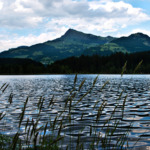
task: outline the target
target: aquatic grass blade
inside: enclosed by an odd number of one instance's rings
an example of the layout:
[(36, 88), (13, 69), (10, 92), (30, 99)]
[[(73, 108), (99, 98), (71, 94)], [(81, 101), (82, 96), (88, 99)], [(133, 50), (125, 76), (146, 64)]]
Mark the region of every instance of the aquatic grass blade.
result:
[(122, 68), (121, 74), (121, 78), (126, 70), (127, 62), (127, 60)]
[(136, 72), (140, 67), (143, 62), (143, 60), (141, 60), (137, 66), (135, 68), (133, 72), (134, 75)]

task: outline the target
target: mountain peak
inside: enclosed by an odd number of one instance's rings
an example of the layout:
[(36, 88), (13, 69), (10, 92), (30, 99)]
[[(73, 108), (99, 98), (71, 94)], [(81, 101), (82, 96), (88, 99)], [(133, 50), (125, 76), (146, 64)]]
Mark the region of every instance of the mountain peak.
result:
[(60, 40), (73, 42), (85, 44), (94, 43), (92, 44), (100, 45), (108, 42), (112, 40), (113, 39), (115, 38), (110, 37), (112, 38), (103, 37), (97, 36), (92, 34), (84, 33), (80, 31), (75, 30), (70, 28), (60, 39)]
[(75, 35), (84, 34), (82, 32), (75, 30), (70, 28), (70, 30), (69, 28), (63, 36), (66, 36), (64, 37), (69, 36)]
[(140, 32), (136, 33), (134, 33), (129, 36), (130, 37), (140, 38), (141, 37), (149, 38), (149, 36)]
[(75, 32), (79, 32), (74, 29), (71, 28), (67, 30), (66, 33)]
[(60, 38), (63, 40), (70, 40), (68, 41), (72, 40), (75, 41), (73, 40), (77, 41), (80, 41), (82, 39), (88, 38), (88, 36), (87, 38), (88, 34), (75, 30), (70, 28), (70, 29), (67, 30), (65, 34)]

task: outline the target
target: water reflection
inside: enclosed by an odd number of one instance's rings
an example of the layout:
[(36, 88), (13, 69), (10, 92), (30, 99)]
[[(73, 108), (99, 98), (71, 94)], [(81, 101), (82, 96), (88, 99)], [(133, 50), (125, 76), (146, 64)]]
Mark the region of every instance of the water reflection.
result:
[[(70, 136), (77, 137), (76, 132), (83, 129), (84, 125), (84, 132), (82, 132), (83, 139), (89, 136), (89, 132), (90, 126), (95, 128), (99, 131), (104, 122), (109, 118), (116, 104), (119, 103), (122, 105), (124, 98), (128, 95), (125, 105), (124, 112), (124, 116), (122, 119), (121, 108), (116, 111), (115, 117), (121, 120), (120, 125), (116, 131), (116, 135), (121, 134), (130, 127), (131, 120), (132, 122), (132, 126), (131, 133), (129, 136), (130, 145), (140, 137), (141, 139), (139, 146), (143, 146), (150, 145), (149, 138), (150, 140), (150, 132), (149, 128), (150, 120), (150, 75), (124, 75), (121, 79), (121, 75), (100, 75), (91, 93), (86, 96), (83, 101), (79, 103), (78, 107), (74, 107), (73, 110), (74, 117), (73, 119), (75, 126), (70, 127), (66, 121), (66, 127), (62, 131), (66, 136)], [(9, 83), (9, 87), (7, 89), (4, 94), (1, 95), (0, 108), (0, 113), (6, 112), (6, 115), (4, 119), (0, 124), (0, 133), (12, 135), (18, 130), (18, 122), (19, 116), (24, 105), (25, 100), (29, 95), (29, 100), (25, 114), (24, 121), (32, 118), (36, 119), (38, 113), (37, 106), (40, 97), (43, 96), (45, 99), (42, 112), (40, 121), (41, 125), (47, 122), (49, 115), (53, 121), (57, 114), (59, 114), (63, 111), (65, 99), (73, 87), (74, 75), (38, 75), (34, 76), (0, 76), (1, 85), (6, 82)], [(80, 85), (81, 81), (86, 78), (86, 81), (80, 92), (75, 99), (76, 100), (87, 92), (92, 85), (94, 79), (97, 75), (78, 75), (78, 78), (76, 88)], [(103, 114), (100, 121), (96, 125), (95, 123), (97, 111), (92, 110), (97, 100), (98, 102), (96, 106), (97, 108), (101, 105), (104, 100), (107, 102), (106, 108), (103, 110)], [(53, 95), (55, 96), (54, 104), (52, 108), (48, 108), (49, 103)], [(9, 106), (8, 100), (10, 93), (13, 93), (13, 103)], [(102, 86), (107, 81), (111, 82), (105, 86), (103, 90), (101, 90)], [(119, 95), (123, 90), (123, 93), (120, 99), (118, 100)], [(112, 119), (111, 125), (113, 126), (114, 123)], [(82, 114), (84, 116), (82, 120), (81, 118)], [(23, 132), (24, 127), (23, 125), (22, 130)], [(73, 132), (70, 134), (70, 130)], [(114, 141), (116, 138), (114, 136)], [(103, 131), (105, 131), (105, 127)]]

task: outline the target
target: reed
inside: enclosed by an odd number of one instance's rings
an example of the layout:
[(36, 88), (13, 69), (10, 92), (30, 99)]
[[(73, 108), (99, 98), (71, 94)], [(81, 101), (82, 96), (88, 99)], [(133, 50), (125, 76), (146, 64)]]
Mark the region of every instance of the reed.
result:
[[(97, 75), (92, 84), (90, 88), (84, 94), (79, 97), (80, 92), (82, 92), (82, 89), (86, 81), (84, 78), (78, 87), (77, 81), (78, 83), (78, 77), (76, 73), (73, 83), (73, 87), (69, 94), (64, 103), (64, 107), (62, 110), (62, 112), (57, 114), (51, 120), (51, 116), (49, 116), (50, 120), (44, 124), (40, 122), (41, 118), (42, 118), (41, 113), (46, 103), (45, 99), (41, 96), (39, 100), (36, 104), (37, 110), (38, 110), (38, 114), (36, 119), (31, 119), (27, 118), (25, 122), (24, 118), (26, 111), (27, 105), (29, 100), (28, 96), (26, 100), (22, 109), (22, 111), (19, 117), (19, 127), (18, 131), (13, 138), (11, 138), (7, 141), (6, 138), (1, 138), (3, 136), (0, 136), (0, 145), (1, 144), (0, 148), (7, 149), (18, 150), (24, 150), (23, 145), (27, 144), (25, 149), (31, 150), (54, 149), (58, 149), (61, 147), (60, 143), (65, 140), (66, 136), (62, 130), (69, 126), (70, 134), (70, 147), (66, 145), (66, 149), (71, 149), (71, 143), (72, 141), (71, 136), (72, 132), (71, 127), (75, 126), (74, 122), (76, 121), (73, 115), (76, 108), (79, 107), (82, 102), (86, 100), (87, 97), (91, 92), (95, 86), (98, 80), (99, 75)], [(120, 104), (124, 90), (122, 91), (117, 99), (116, 105), (113, 108), (113, 110), (107, 120), (103, 120), (102, 117), (104, 110), (107, 109), (107, 100), (98, 99), (94, 104), (88, 107), (92, 107), (92, 110), (96, 112), (95, 119), (92, 123), (88, 125), (89, 130), (88, 131), (89, 137), (93, 138), (89, 145), (89, 149), (127, 149), (129, 146), (127, 140), (130, 132), (130, 128), (132, 125), (123, 133), (117, 136), (117, 140), (114, 144), (113, 139), (117, 131), (121, 122), (121, 119), (116, 118), (115, 115), (118, 109), (122, 109), (120, 114), (124, 119), (124, 114), (127, 98), (127, 94), (125, 97), (122, 104)], [(82, 140), (82, 134), (87, 126), (83, 119), (87, 116), (83, 112), (80, 119), (83, 123), (83, 129), (78, 131), (76, 134), (78, 134), (77, 139), (75, 144), (76, 146), (75, 148), (76, 150), (85, 148), (84, 140)], [(25, 123), (25, 127), (23, 132), (25, 133), (24, 140), (23, 142), (20, 138), (21, 132), (20, 128), (24, 119)], [(48, 108), (50, 107), (50, 110), (53, 106), (55, 96), (53, 95), (51, 99), (47, 104)], [(4, 83), (0, 89), (3, 93), (7, 88), (8, 84)], [(107, 80), (100, 89), (101, 93), (106, 86), (106, 85), (111, 83)], [(10, 94), (8, 101), (10, 105), (13, 103), (13, 94)], [(105, 121), (100, 128), (98, 132), (96, 126), (98, 126), (100, 121)], [(126, 69), (127, 61), (122, 68), (121, 77)], [(4, 118), (6, 114), (0, 112), (0, 122)], [(142, 60), (137, 66), (134, 71), (135, 73), (142, 63)], [(6, 142), (11, 142), (11, 146), (6, 146)], [(52, 133), (48, 135), (47, 131), (52, 131)], [(65, 136), (60, 136), (63, 134)], [(114, 123), (112, 126), (112, 122)], [(67, 123), (68, 120), (68, 125)]]
[(143, 60), (141, 60), (135, 68), (133, 72), (134, 75), (139, 68), (140, 68), (142, 63), (143, 63)]
[(53, 95), (50, 102), (49, 103), (48, 107), (50, 107), (50, 104), (51, 106), (54, 100), (54, 95)]
[(13, 96), (12, 92), (9, 97), (8, 101), (11, 105), (13, 97)]
[(20, 128), (22, 121), (24, 117), (26, 107), (28, 100), (28, 96), (24, 104), (24, 106), (22, 110), (22, 113), (20, 115), (19, 128)]
[(7, 88), (9, 85), (10, 84), (5, 84), (1, 87), (3, 88), (2, 90), (3, 94)]
[(0, 120), (2, 120), (5, 116), (7, 114), (0, 113)]
[(126, 70), (127, 64), (127, 60), (122, 68), (121, 74), (121, 78)]

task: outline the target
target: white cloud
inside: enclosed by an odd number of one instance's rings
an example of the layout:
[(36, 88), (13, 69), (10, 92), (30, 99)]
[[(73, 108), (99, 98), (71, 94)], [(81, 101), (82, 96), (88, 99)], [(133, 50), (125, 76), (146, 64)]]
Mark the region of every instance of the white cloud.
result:
[(0, 2), (0, 10), (3, 8), (3, 4), (4, 3)]
[[(10, 0), (6, 0), (4, 3), (4, 7), (1, 11), (0, 21), (2, 22), (0, 26), (20, 27), (25, 26), (33, 26), (37, 25), (42, 22), (45, 18), (61, 19), (70, 18), (78, 20), (76, 19), (81, 19), (89, 23), (88, 21), (90, 18), (91, 24), (96, 22), (98, 22), (94, 20), (104, 21), (103, 24), (106, 22), (107, 25), (109, 21), (109, 20), (113, 19), (113, 23), (112, 26), (113, 26), (117, 27), (113, 24), (130, 24), (138, 23), (143, 21), (150, 20), (150, 17), (146, 14), (144, 13), (142, 9), (138, 8), (134, 8), (133, 6), (122, 1), (118, 2), (114, 2), (109, 0), (105, 1), (92, 1), (90, 2), (85, 0), (81, 1), (63, 0), (50, 0), (52, 1), (46, 0), (33, 0), (35, 1), (28, 0), (15, 0), (11, 2)], [(14, 25), (10, 22), (13, 20)], [(80, 21), (76, 23), (80, 24)]]
[(24, 31), (24, 27), (27, 30), (32, 28), (38, 32), (38, 30), (40, 27), (39, 36), (36, 36), (32, 33), (26, 37), (24, 36), (19, 37), (19, 35), (14, 38), (13, 35), (8, 37), (4, 39), (1, 38), (2, 32), (0, 36), (0, 45), (1, 43), (0, 49), (2, 50), (21, 45), (29, 45), (41, 42), (52, 39), (58, 37), (64, 33), (68, 28), (74, 28), (74, 29), (89, 33), (93, 33), (99, 35), (108, 35), (115, 32), (119, 32), (120, 29), (124, 29), (131, 25), (138, 24), (145, 21), (150, 21), (150, 16), (145, 13), (141, 8), (135, 8), (130, 4), (123, 2), (124, 1), (115, 2), (112, 0), (101, 0), (99, 1), (95, 0), (91, 1), (85, 0), (81, 0), (77, 1), (73, 0), (16, 0), (6, 0), (2, 2), (0, 1), (0, 28), (4, 28), (13, 30), (13, 28), (15, 33), (18, 29)]
[(44, 42), (50, 40), (52, 40), (59, 37), (59, 36), (64, 34), (67, 30), (65, 27), (63, 28), (56, 28), (51, 32), (43, 33), (37, 36), (31, 34), (27, 36), (22, 36), (20, 37), (15, 34), (12, 36), (15, 38), (11, 39), (10, 40), (10, 36), (4, 35), (0, 35), (0, 51), (6, 50), (10, 48), (15, 48), (19, 46), (30, 46), (35, 44)]
[(14, 27), (15, 29), (22, 28), (35, 27), (40, 23), (42, 22), (43, 18), (40, 16), (35, 15), (34, 11), (31, 9), (23, 7), (20, 3), (20, 0), (7, 0), (3, 2), (3, 7), (0, 12), (0, 27), (4, 27), (13, 29)]

